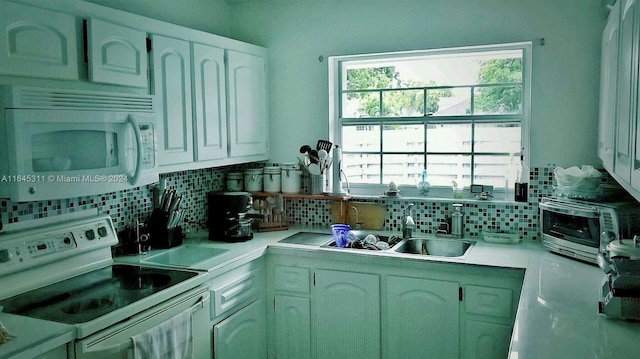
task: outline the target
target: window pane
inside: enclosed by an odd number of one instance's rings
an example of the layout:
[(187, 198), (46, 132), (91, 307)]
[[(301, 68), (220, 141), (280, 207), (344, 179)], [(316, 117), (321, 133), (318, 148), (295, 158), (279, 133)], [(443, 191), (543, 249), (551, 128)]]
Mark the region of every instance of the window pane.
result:
[(471, 166), (471, 155), (437, 155), (431, 154), (427, 156), (427, 178), (432, 186), (451, 186), (451, 181), (455, 180), (459, 186), (470, 186)]
[(473, 184), (492, 185), (496, 188), (500, 188), (504, 187), (505, 182), (504, 178), (507, 170), (507, 166), (510, 162), (511, 157), (506, 155), (504, 156), (490, 156), (476, 155), (474, 161), (474, 175)]
[(471, 152), (471, 139), (472, 137), (471, 124), (429, 124), (427, 128), (427, 152), (431, 153), (434, 152)]
[(479, 115), (488, 114), (518, 114), (522, 112), (522, 86), (490, 86), (488, 87), (479, 87), (475, 89), (474, 98), (474, 113)]
[(380, 109), (379, 92), (358, 92), (356, 93), (347, 93), (342, 95), (342, 117), (345, 118), (378, 117), (380, 114)]
[(421, 124), (417, 124), (413, 125), (387, 125), (383, 126), (383, 148), (384, 152), (424, 152), (424, 126)]
[(383, 157), (383, 178), (382, 183), (387, 184), (392, 181), (399, 185), (416, 185), (416, 176), (421, 173), (424, 166), (423, 155), (389, 155), (385, 154)]
[(475, 145), (474, 149), (476, 153), (482, 152), (487, 153), (520, 153), (521, 147), (520, 143), (521, 131), (520, 122), (509, 122), (507, 123), (491, 123), (475, 124)]
[(478, 63), (479, 65), (477, 78), (479, 84), (500, 83), (518, 83), (522, 82), (522, 58), (523, 54), (522, 50), (513, 50), (509, 51), (487, 52), (486, 56), (478, 58)]
[(348, 179), (349, 183), (367, 183), (380, 184), (380, 160), (381, 156), (378, 154), (343, 154), (343, 170)]
[(343, 151), (374, 152), (380, 152), (381, 145), (380, 142), (380, 125), (349, 125), (342, 127), (342, 147)]
[(395, 90), (393, 91), (384, 91), (382, 94), (382, 100), (383, 104), (382, 113), (382, 117), (407, 117), (424, 116), (424, 90)]
[(440, 89), (427, 90), (427, 101), (428, 105), (427, 112), (435, 116), (445, 116), (466, 115), (470, 113), (471, 95), (471, 87), (460, 87), (462, 88)]

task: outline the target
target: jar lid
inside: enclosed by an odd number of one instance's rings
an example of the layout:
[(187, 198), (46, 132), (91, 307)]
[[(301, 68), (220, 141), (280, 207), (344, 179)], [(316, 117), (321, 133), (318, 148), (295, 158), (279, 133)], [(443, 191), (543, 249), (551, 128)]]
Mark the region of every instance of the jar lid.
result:
[(241, 172), (231, 172), (227, 174), (227, 178), (232, 179), (242, 179), (243, 173)]
[(264, 168), (258, 168), (254, 169), (247, 169), (243, 172), (246, 174), (262, 174), (264, 170), (262, 169)]
[(281, 173), (281, 168), (278, 166), (272, 166), (270, 167), (265, 167), (264, 169), (264, 173), (267, 174), (277, 174)]
[(300, 165), (296, 163), (282, 163), (281, 165), (282, 169), (293, 170), (298, 170), (300, 169)]

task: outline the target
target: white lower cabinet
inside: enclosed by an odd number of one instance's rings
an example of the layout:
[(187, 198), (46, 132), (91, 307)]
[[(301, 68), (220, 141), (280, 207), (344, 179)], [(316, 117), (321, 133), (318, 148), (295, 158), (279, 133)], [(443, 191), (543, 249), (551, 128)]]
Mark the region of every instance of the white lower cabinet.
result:
[(387, 281), (387, 333), (385, 337), (388, 347), (388, 358), (411, 359), (436, 358), (440, 359), (459, 358), (459, 284), (456, 282), (392, 276), (388, 276)]
[(336, 358), (356, 358), (369, 359), (380, 358), (380, 301), (379, 276), (374, 274), (368, 274), (329, 270), (317, 270), (315, 276), (316, 288), (313, 306), (316, 313), (316, 344), (317, 358), (327, 359)]
[(468, 359), (484, 359), (507, 358), (511, 336), (512, 326), (508, 324), (500, 324), (475, 320), (467, 320), (465, 324), (464, 333), (465, 338), (464, 345), (464, 354), (461, 358)]
[(214, 358), (219, 359), (251, 359), (266, 358), (267, 349), (265, 307), (264, 299), (260, 299), (235, 313), (213, 327), (214, 335)]
[(276, 295), (274, 304), (275, 314), (275, 348), (276, 358), (281, 359), (311, 359), (311, 302), (309, 298), (298, 297), (282, 295)]
[(212, 337), (213, 355), (214, 359), (263, 359), (267, 357), (267, 337), (265, 289), (265, 261), (263, 257), (248, 263), (238, 266), (220, 274), (214, 273), (210, 282), (211, 302), (211, 310), (209, 324)]
[(395, 259), (369, 258), (354, 262), (354, 258), (343, 256), (344, 260), (325, 259), (322, 254), (292, 251), (289, 255), (269, 254), (267, 260), (267, 292), (269, 300), (273, 300), (273, 311), (268, 311), (269, 359), (306, 358), (323, 359), (344, 358), (435, 359), (458, 358), (506, 358), (524, 274), (522, 270), (437, 263), (408, 261), (401, 264)]
[(503, 283), (501, 287), (469, 285), (464, 286), (464, 320), (462, 324), (463, 339), (462, 358), (467, 359), (498, 358), (507, 358), (515, 313), (519, 291), (516, 283)]

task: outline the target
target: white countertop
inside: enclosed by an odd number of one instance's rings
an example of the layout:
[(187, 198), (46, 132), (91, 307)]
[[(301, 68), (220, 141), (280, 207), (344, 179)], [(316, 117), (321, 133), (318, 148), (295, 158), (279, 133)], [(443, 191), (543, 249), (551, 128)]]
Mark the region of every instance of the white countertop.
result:
[[(276, 243), (282, 239), (303, 230), (322, 232), (321, 229), (298, 229), (274, 232), (256, 233), (251, 241), (236, 243), (228, 243), (207, 241), (207, 231), (192, 232), (181, 247), (212, 248), (227, 249), (223, 254), (194, 264), (189, 268), (207, 271), (213, 276), (220, 272), (263, 256), (268, 250), (277, 251), (295, 248), (299, 250), (350, 253), (372, 256), (389, 256), (414, 260), (421, 260), (525, 269), (525, 276), (514, 328), (510, 352), (510, 359), (547, 358), (578, 359), (591, 358), (595, 359), (614, 358), (619, 359), (640, 357), (640, 322), (632, 322), (610, 319), (598, 313), (600, 283), (604, 274), (598, 267), (553, 254), (543, 249), (539, 242), (515, 244), (491, 244), (478, 239), (464, 259), (426, 257), (417, 255), (383, 252), (326, 248), (306, 245)], [(140, 256), (126, 256), (115, 258), (119, 262), (158, 265), (152, 261), (154, 255), (163, 253), (168, 250), (156, 250)], [(0, 347), (0, 358), (4, 353), (6, 344)], [(68, 340), (68, 333), (58, 333)], [(8, 321), (4, 323), (8, 327), (14, 326)], [(18, 324), (27, 320), (19, 317)]]
[(7, 329), (15, 338), (4, 344), (0, 345), (0, 358), (20, 358), (29, 359), (37, 357), (51, 350), (64, 345), (74, 340), (75, 330), (74, 326), (14, 315), (6, 313), (0, 313), (0, 320)]
[[(228, 256), (241, 261), (254, 259), (264, 254), (268, 245), (273, 251), (288, 248), (332, 252), (339, 251), (370, 255), (377, 255), (435, 261), (525, 269), (525, 276), (513, 333), (510, 354), (510, 359), (547, 358), (580, 359), (589, 358), (597, 359), (614, 358), (619, 359), (640, 357), (640, 323), (611, 319), (598, 313), (599, 292), (604, 272), (596, 266), (574, 260), (546, 251), (539, 242), (514, 244), (494, 244), (475, 239), (476, 243), (464, 259), (427, 257), (415, 255), (384, 252), (322, 248), (305, 245), (276, 243), (281, 239), (305, 229), (291, 229), (287, 231), (256, 233), (253, 240), (242, 243), (209, 242), (206, 238), (206, 232), (193, 234), (191, 240), (186, 241), (187, 245), (225, 248), (229, 249)], [(198, 263), (198, 268), (213, 265), (214, 270), (225, 266), (215, 257), (211, 263)], [(323, 231), (316, 228), (308, 231)]]

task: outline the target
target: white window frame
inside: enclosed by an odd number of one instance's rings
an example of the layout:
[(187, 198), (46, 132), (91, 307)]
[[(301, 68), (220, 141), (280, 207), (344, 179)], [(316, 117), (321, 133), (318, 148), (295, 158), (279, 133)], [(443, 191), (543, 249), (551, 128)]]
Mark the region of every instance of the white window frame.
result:
[[(329, 136), (331, 141), (339, 146), (342, 144), (340, 102), (341, 62), (359, 60), (390, 59), (394, 57), (403, 57), (421, 55), (438, 55), (486, 51), (511, 50), (522, 50), (523, 54), (522, 75), (522, 110), (523, 119), (521, 125), (521, 139), (523, 162), (524, 168), (530, 168), (530, 139), (532, 68), (532, 42), (518, 42), (512, 43), (471, 46), (424, 50), (380, 53), (353, 55), (329, 56), (327, 60), (328, 64), (329, 99)], [(386, 184), (348, 184), (340, 174), (340, 167), (334, 164), (332, 174), (333, 194), (338, 194), (337, 188), (340, 183), (343, 189), (349, 189), (350, 194), (358, 196), (380, 196), (387, 188)], [(429, 193), (428, 198), (451, 198), (451, 188), (445, 187), (432, 187)], [(513, 198), (513, 183), (507, 188), (496, 188), (494, 194), (497, 199)], [(417, 187), (405, 185), (399, 188), (403, 197), (418, 197)], [(469, 189), (465, 187), (465, 191), (467, 194)], [(342, 182), (337, 182), (339, 177)]]

